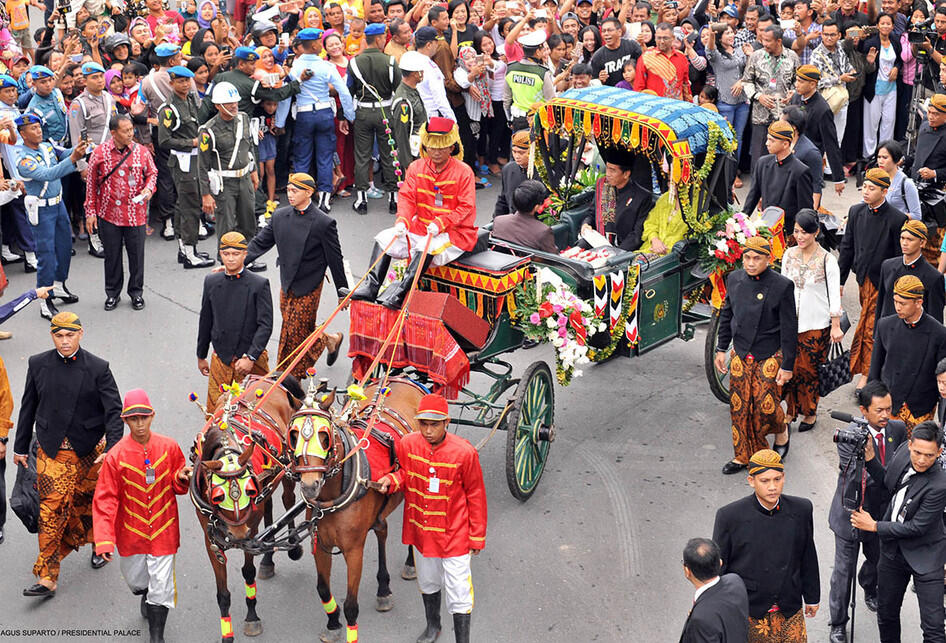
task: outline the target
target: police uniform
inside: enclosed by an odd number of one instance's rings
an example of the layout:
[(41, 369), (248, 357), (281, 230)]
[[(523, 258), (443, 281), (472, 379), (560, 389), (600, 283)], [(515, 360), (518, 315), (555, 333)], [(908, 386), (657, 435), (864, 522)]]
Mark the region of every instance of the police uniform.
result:
[[(2, 236), (4, 244), (11, 248), (10, 254), (14, 245), (18, 246), (25, 252), (25, 268), (27, 272), (35, 272), (37, 268), (35, 253), (36, 248), (33, 232), (28, 222), (24, 204), (24, 196), (20, 193), (17, 197), (0, 207), (0, 215), (2, 215)], [(14, 181), (22, 179), (16, 170), (17, 145), (23, 141), (18, 140), (8, 144), (0, 144), (0, 155), (7, 170), (9, 178)], [(9, 118), (13, 120), (19, 117), (20, 113), (15, 104), (8, 105), (0, 101), (0, 118)], [(5, 74), (0, 74), (0, 90), (10, 87), (17, 87), (16, 80)]]
[[(37, 247), (38, 270), (36, 283), (38, 287), (62, 284), (68, 278), (71, 259), (72, 240), (69, 218), (62, 200), (61, 178), (77, 170), (70, 157), (71, 151), (56, 147), (47, 142), (41, 142), (36, 150), (25, 145), (18, 147), (19, 153), (16, 167), (25, 185), (29, 210), (33, 209), (35, 202), (36, 214), (30, 216)], [(39, 117), (26, 113), (17, 120), (18, 127), (34, 122), (39, 122)]]
[[(206, 267), (214, 263), (196, 253), (201, 215), (200, 194), (198, 183), (198, 148), (193, 145), (198, 136), (199, 125), (197, 118), (199, 104), (195, 93), (189, 92), (183, 100), (172, 90), (157, 112), (158, 123), (157, 134), (158, 145), (170, 152), (169, 167), (173, 183), (177, 190), (177, 199), (174, 208), (174, 229), (180, 245), (179, 258), (185, 268)], [(168, 71), (175, 77), (193, 78), (193, 72), (185, 67), (177, 66)]]
[[(64, 145), (68, 130), (67, 115), (67, 109), (62, 92), (59, 88), (54, 87), (51, 93), (47, 96), (41, 96), (34, 91), (25, 111), (37, 114), (42, 120), (43, 133), (46, 140), (57, 145)], [(54, 73), (48, 68), (43, 66), (35, 66), (28, 70), (33, 80), (44, 78), (55, 77)]]
[(540, 30), (521, 36), (517, 41), (523, 48), (525, 55), (523, 59), (510, 64), (507, 68), (505, 79), (504, 108), (511, 123), (513, 131), (529, 128), (527, 113), (533, 104), (552, 98), (555, 93), (552, 75), (548, 68), (533, 58), (537, 50), (545, 41), (545, 32)]
[[(411, 163), (419, 157), (419, 132), (421, 127), (427, 120), (426, 108), (418, 90), (402, 82), (398, 86), (394, 92), (391, 107), (391, 125), (397, 153), (398, 168), (404, 173)], [(409, 71), (424, 71), (427, 66), (427, 59), (416, 52), (404, 52), (410, 54), (405, 62), (403, 55), (400, 64), (402, 73)]]
[[(356, 197), (352, 207), (361, 214), (366, 213), (372, 150), (376, 140), (382, 173), (381, 189), (389, 193), (389, 211), (396, 211), (397, 204), (395, 195), (397, 188), (391, 148), (388, 141), (389, 137), (385, 130), (391, 127), (383, 122), (386, 118), (390, 124), (393, 91), (400, 85), (401, 72), (393, 56), (388, 56), (375, 47), (370, 47), (350, 61), (348, 78), (357, 111), (353, 127), (355, 178)], [(385, 25), (374, 23), (365, 28), (365, 35), (373, 37), (384, 33)]]
[[(299, 80), (289, 79), (281, 88), (267, 88), (262, 86), (261, 82), (235, 68), (229, 71), (218, 73), (213, 80), (214, 85), (227, 82), (233, 85), (239, 94), (239, 110), (247, 114), (254, 114), (256, 105), (264, 101), (273, 101), (278, 102), (298, 94), (300, 90)], [(208, 91), (200, 108), (199, 119), (203, 124), (216, 114), (211, 97), (211, 92)], [(255, 61), (259, 58), (254, 49), (247, 47), (238, 47), (233, 56), (237, 60), (246, 60)]]
[(216, 230), (218, 238), (235, 229), (248, 238), (255, 235), (257, 224), (254, 214), (254, 191), (251, 178), (252, 172), (256, 171), (257, 143), (252, 134), (249, 117), (241, 110), (231, 121), (226, 121), (218, 114), (199, 128), (198, 177), (200, 196), (213, 195), (215, 202)]

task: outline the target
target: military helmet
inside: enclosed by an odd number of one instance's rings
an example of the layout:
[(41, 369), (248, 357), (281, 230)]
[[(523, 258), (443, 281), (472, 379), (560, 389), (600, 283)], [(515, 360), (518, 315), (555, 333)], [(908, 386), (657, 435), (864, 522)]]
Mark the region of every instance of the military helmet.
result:
[(225, 104), (239, 102), (241, 98), (239, 93), (235, 86), (228, 82), (224, 81), (216, 84), (213, 86), (211, 99), (213, 104)]

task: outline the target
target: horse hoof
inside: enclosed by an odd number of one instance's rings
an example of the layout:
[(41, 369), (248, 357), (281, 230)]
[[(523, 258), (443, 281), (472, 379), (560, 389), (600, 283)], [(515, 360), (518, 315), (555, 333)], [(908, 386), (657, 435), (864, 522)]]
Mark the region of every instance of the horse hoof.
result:
[(319, 640), (323, 643), (341, 643), (343, 633), (345, 632), (344, 628), (339, 628), (334, 630), (324, 630), (320, 633)]
[(271, 579), (275, 574), (274, 565), (260, 565), (257, 574), (257, 578), (265, 580)]
[(401, 578), (405, 580), (416, 580), (417, 576), (415, 567), (413, 566), (404, 565), (401, 572)]
[(390, 595), (384, 596), (376, 596), (376, 611), (381, 612), (385, 612), (390, 611), (393, 607), (393, 596), (389, 594)]
[(245, 621), (243, 631), (245, 636), (252, 637), (258, 636), (262, 633), (263, 629), (263, 624), (261, 620), (254, 621)]
[(303, 555), (303, 549), (301, 545), (297, 545), (289, 550), (288, 551), (288, 556), (291, 560), (296, 561), (300, 560)]

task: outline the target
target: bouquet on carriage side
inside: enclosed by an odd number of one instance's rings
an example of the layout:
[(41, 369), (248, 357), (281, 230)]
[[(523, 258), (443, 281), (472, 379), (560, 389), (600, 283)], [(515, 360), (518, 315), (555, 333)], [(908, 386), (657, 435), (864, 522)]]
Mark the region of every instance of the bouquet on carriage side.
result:
[(588, 355), (588, 338), (596, 333), (608, 330), (606, 324), (596, 319), (591, 305), (578, 297), (555, 273), (545, 268), (540, 268), (535, 278), (524, 282), (515, 291), (516, 302), (515, 321), (528, 339), (544, 343), (552, 343), (556, 351), (556, 375), (560, 384), (567, 386), (573, 377), (583, 375), (579, 367), (590, 362)]

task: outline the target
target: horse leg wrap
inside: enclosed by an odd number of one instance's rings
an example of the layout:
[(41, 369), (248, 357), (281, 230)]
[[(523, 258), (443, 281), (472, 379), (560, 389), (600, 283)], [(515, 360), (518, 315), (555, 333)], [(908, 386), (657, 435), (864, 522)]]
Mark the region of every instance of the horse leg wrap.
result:
[(327, 602), (322, 601), (323, 608), (326, 614), (329, 615), (338, 610), (338, 606), (333, 595)]
[(245, 584), (245, 593), (246, 599), (251, 600), (256, 600), (257, 590), (255, 581), (253, 584)]
[(348, 625), (346, 635), (346, 643), (357, 643), (358, 637), (358, 625)]
[(227, 617), (220, 617), (221, 634), (222, 638), (228, 638), (233, 639), (234, 635), (231, 622), (231, 617), (227, 616)]

